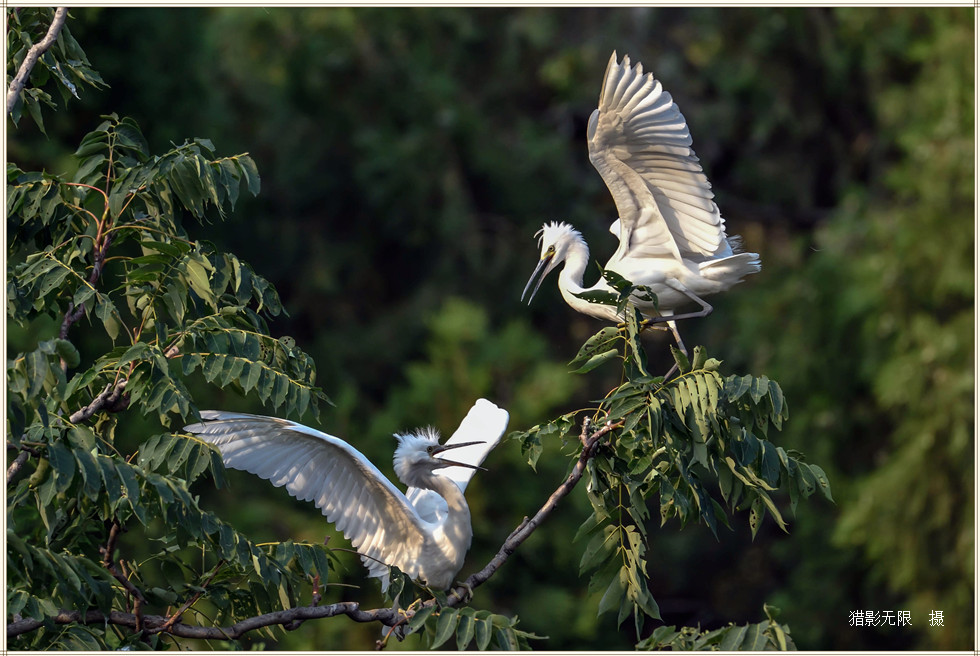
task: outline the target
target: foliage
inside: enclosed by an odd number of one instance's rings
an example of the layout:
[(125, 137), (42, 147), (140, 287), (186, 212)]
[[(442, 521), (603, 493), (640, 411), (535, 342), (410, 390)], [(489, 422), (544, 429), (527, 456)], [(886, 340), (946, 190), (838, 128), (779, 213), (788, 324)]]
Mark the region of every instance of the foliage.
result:
[(701, 631), (697, 628), (687, 627), (677, 630), (672, 626), (663, 626), (656, 629), (650, 636), (639, 643), (636, 648), (643, 650), (701, 651), (708, 650), (731, 651), (754, 651), (795, 650), (795, 644), (789, 634), (789, 628), (785, 625), (777, 623), (775, 619), (779, 610), (765, 605), (764, 610), (768, 619), (762, 622), (738, 626), (733, 624), (715, 630)]
[[(16, 126), (25, 109), (43, 133), (45, 128), (40, 106), (56, 107), (51, 95), (45, 88), (55, 86), (66, 104), (70, 97), (79, 98), (79, 86), (86, 85), (96, 88), (104, 88), (105, 84), (98, 72), (93, 70), (84, 52), (66, 25), (61, 30), (53, 46), (42, 55), (29, 77), (29, 84), (22, 89), (10, 114), (11, 119)], [(54, 8), (42, 7), (22, 7), (6, 10), (7, 38), (7, 87), (9, 87), (31, 47), (43, 39), (48, 30), (55, 12)]]
[[(338, 406), (323, 419), (334, 434), (363, 435), (381, 468), (391, 450), (373, 429), (434, 420), (444, 431), (456, 423), (461, 409), (424, 401), (415, 387), (444, 391), (470, 375), (442, 375), (429, 323), (451, 295), (484, 310), (489, 339), (512, 322), (546, 342), (533, 361), (560, 366), (597, 329), (591, 319), (568, 311), (559, 295), (545, 286), (529, 309), (517, 301), (536, 256), (532, 234), (544, 220), (568, 220), (584, 232), (599, 262), (615, 248), (606, 230), (615, 210), (581, 143), (603, 69), (612, 49), (644, 63), (681, 105), (728, 228), (763, 257), (764, 273), (713, 300), (712, 316), (680, 325), (687, 343), (707, 344), (729, 371), (764, 372), (779, 383), (794, 409), (778, 444), (803, 450), (829, 473), (838, 505), (810, 504), (786, 538), (774, 521), (762, 525), (753, 542), (743, 520), (713, 540), (704, 524), (659, 533), (646, 565), (666, 624), (712, 627), (755, 621), (764, 600), (780, 606), (799, 646), (822, 650), (968, 649), (974, 620), (973, 413), (973, 9), (930, 7), (718, 7), (298, 8), (72, 8), (71, 30), (111, 87), (73, 102), (76, 111), (45, 115), (46, 139), (29, 120), (8, 135), (8, 158), (27, 170), (72, 171), (74, 147), (108, 109), (139, 118), (154, 153), (167, 152), (174, 137), (207, 134), (227, 152), (249, 151), (262, 168), (262, 196), (236, 206), (235, 221), (208, 226), (208, 239), (244, 258), (273, 283), (289, 309), (274, 325), (307, 348)], [(571, 539), (591, 509), (585, 495), (571, 495), (506, 568), (477, 591), (481, 607), (520, 615), (522, 628), (549, 636), (548, 649), (631, 649), (633, 629), (616, 631), (614, 612), (595, 617), (601, 596), (574, 575), (585, 544)], [(519, 449), (499, 448), (466, 494), (480, 523), (467, 567), (475, 565), (566, 472), (558, 440), (544, 439), (536, 475), (513, 479)], [(196, 492), (230, 524), (274, 542), (297, 536), (318, 544), (328, 529), (300, 504), (279, 503), (274, 491), (241, 484), (230, 471), (234, 496), (199, 484)], [(512, 412), (512, 426), (523, 428), (598, 398), (621, 383), (609, 363), (592, 371), (553, 408), (554, 374), (517, 395), (509, 383), (527, 369), (517, 358), (507, 370), (482, 363), (472, 376)], [(376, 625), (312, 621), (274, 641), (282, 649), (367, 648), (377, 637)], [(913, 626), (888, 629), (846, 626), (849, 608), (912, 608)], [(57, 335), (60, 316), (8, 328), (8, 358)], [(263, 412), (258, 396), (228, 394), (189, 382), (197, 405)], [(668, 348), (645, 336), (651, 371), (671, 365)], [(121, 413), (119, 439), (161, 432)], [(109, 350), (80, 330), (70, 338), (82, 355)], [(484, 358), (474, 341), (453, 340), (456, 357)], [(927, 626), (930, 608), (946, 610), (946, 627)], [(408, 376), (405, 363), (432, 365), (424, 375)], [(323, 596), (344, 600), (344, 589), (328, 587)]]
[[(69, 177), (27, 172), (8, 164), (7, 211), (8, 230), (7, 317), (22, 327), (44, 316), (60, 319), (60, 333), (7, 360), (7, 446), (19, 455), (8, 471), (8, 612), (19, 621), (38, 619), (44, 628), (13, 641), (19, 649), (132, 647), (138, 638), (158, 646), (159, 635), (120, 632), (104, 624), (60, 630), (51, 619), (64, 610), (131, 611), (138, 617), (179, 607), (173, 619), (206, 596), (214, 623), (291, 604), (314, 577), (325, 582), (331, 568), (323, 546), (298, 544), (257, 545), (199, 505), (189, 486), (206, 475), (223, 485), (221, 457), (209, 445), (167, 431), (137, 443), (135, 451), (126, 453), (118, 417), (138, 409), (169, 431), (173, 418), (186, 421), (197, 413), (187, 382), (193, 375), (252, 394), (285, 413), (300, 414), (326, 400), (317, 386), (311, 359), (288, 340), (271, 338), (264, 317), (282, 312), (276, 291), (245, 263), (207, 243), (190, 240), (181, 223), (185, 214), (203, 222), (213, 208), (220, 218), (237, 200), (242, 186), (257, 194), (260, 179), (249, 155), (216, 158), (210, 141), (196, 139), (152, 157), (136, 121), (111, 115), (84, 138), (76, 151), (77, 169)], [(138, 532), (143, 542), (155, 545), (140, 562), (123, 557), (126, 531)], [(78, 348), (80, 343), (103, 345), (104, 352)], [(92, 328), (76, 338), (83, 317)]]
[[(493, 613), (488, 610), (475, 610), (471, 607), (455, 608), (447, 604), (446, 594), (435, 591), (435, 597), (439, 604), (421, 607), (414, 613), (406, 626), (406, 633), (416, 633), (424, 636), (428, 648), (434, 650), (443, 648), (452, 637), (458, 650), (465, 650), (472, 644), (482, 652), (492, 646), (501, 650), (530, 650), (529, 639), (545, 639), (517, 628), (518, 618)], [(398, 598), (404, 588), (404, 577), (389, 592), (390, 598)]]
[[(753, 538), (768, 513), (784, 531), (787, 525), (769, 492), (783, 489), (789, 492), (791, 511), (795, 513), (797, 502), (819, 490), (831, 500), (829, 481), (820, 466), (805, 463), (801, 454), (774, 445), (768, 438), (770, 428), (780, 429), (789, 412), (778, 384), (763, 376), (720, 376), (720, 361), (708, 358), (703, 347), (696, 348), (691, 363), (678, 352), (678, 376), (650, 376), (640, 338), (643, 327), (640, 312), (627, 301), (623, 326), (603, 328), (583, 345), (570, 365), (583, 374), (610, 360), (622, 361), (622, 382), (589, 411), (591, 423), (614, 427), (612, 441), (599, 443), (587, 457), (586, 486), (593, 513), (579, 528), (576, 539), (590, 538), (580, 561), (580, 574), (591, 573), (589, 592), (602, 592), (598, 612), (617, 611), (617, 625), (633, 614), (637, 639), (641, 636), (646, 617), (661, 620), (658, 606), (649, 590), (647, 572), (649, 501), (659, 501), (661, 527), (675, 516), (682, 526), (692, 519), (703, 521), (716, 536), (719, 522), (728, 525), (728, 513), (746, 509)], [(549, 423), (513, 434), (533, 467), (541, 454), (543, 436), (567, 439), (574, 431), (578, 409)], [(628, 281), (616, 281), (619, 296), (594, 300), (615, 306), (638, 292)], [(572, 457), (578, 457), (593, 446), (584, 439), (573, 442)], [(717, 495), (708, 485), (714, 479)]]

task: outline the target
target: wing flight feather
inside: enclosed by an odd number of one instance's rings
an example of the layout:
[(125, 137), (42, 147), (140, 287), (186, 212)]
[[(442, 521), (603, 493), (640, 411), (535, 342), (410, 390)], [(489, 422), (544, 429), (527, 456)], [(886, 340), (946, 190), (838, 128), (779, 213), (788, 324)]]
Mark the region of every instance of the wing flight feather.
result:
[(631, 67), (628, 55), (619, 64), (615, 51), (608, 64), (598, 106), (589, 121), (588, 140), (591, 161), (602, 177), (613, 197), (619, 214), (619, 248), (610, 262), (627, 257), (673, 257), (677, 259), (702, 259), (728, 250), (724, 222), (714, 201), (710, 185), (691, 146), (692, 140), (685, 120), (671, 96), (651, 74), (644, 74), (641, 63)]
[(250, 472), (280, 487), (284, 486), (291, 495), (301, 500), (313, 502), (322, 512), (352, 543), (372, 575), (386, 579), (387, 571), (386, 563), (396, 565), (412, 577), (418, 574), (412, 571), (413, 553), (421, 548), (425, 524), (403, 494), (363, 455), (343, 440), (291, 421), (271, 417), (215, 411), (202, 411), (203, 422), (187, 426), (185, 430), (216, 446), (222, 454), (226, 466)]
[[(452, 436), (446, 441), (447, 445), (476, 441), (482, 443), (452, 450), (446, 454), (449, 459), (479, 466), (483, 462), (487, 455), (500, 441), (509, 421), (509, 412), (482, 398), (477, 400)], [(406, 496), (423, 520), (431, 522), (437, 521), (446, 516), (448, 508), (444, 499), (432, 490), (409, 487)], [(470, 468), (453, 466), (437, 470), (440, 475), (450, 477), (465, 492), (466, 487), (476, 470)]]

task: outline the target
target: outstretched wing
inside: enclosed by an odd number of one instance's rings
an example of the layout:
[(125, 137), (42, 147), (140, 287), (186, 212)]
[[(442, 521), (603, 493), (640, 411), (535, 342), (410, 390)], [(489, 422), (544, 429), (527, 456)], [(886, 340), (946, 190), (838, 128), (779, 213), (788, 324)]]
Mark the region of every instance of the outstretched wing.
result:
[(669, 94), (650, 73), (644, 74), (641, 63), (631, 67), (628, 55), (620, 65), (614, 52), (607, 66), (598, 106), (590, 118), (588, 136), (590, 159), (611, 192), (619, 213), (618, 228), (620, 246), (610, 262), (626, 258), (670, 256), (697, 260), (729, 252), (723, 220), (713, 198), (710, 185), (691, 146), (692, 141), (685, 119)]
[(292, 496), (305, 501), (312, 501), (322, 512), (351, 542), (362, 558), (371, 575), (387, 581), (387, 564), (394, 565), (413, 578), (418, 576), (416, 562), (427, 528), (405, 497), (372, 463), (345, 441), (292, 421), (263, 416), (216, 411), (202, 411), (203, 422), (186, 426), (185, 430), (218, 447), (226, 467), (247, 471), (286, 489)]
[[(455, 432), (445, 444), (449, 445), (477, 441), (481, 444), (453, 449), (449, 458), (455, 461), (479, 466), (489, 453), (500, 441), (509, 421), (509, 413), (486, 399), (480, 398), (472, 407)], [(432, 490), (409, 487), (406, 496), (423, 520), (431, 522), (439, 521), (445, 517), (448, 511), (448, 507), (444, 499)], [(463, 492), (476, 470), (471, 468), (455, 466), (437, 470), (438, 474), (453, 479)]]

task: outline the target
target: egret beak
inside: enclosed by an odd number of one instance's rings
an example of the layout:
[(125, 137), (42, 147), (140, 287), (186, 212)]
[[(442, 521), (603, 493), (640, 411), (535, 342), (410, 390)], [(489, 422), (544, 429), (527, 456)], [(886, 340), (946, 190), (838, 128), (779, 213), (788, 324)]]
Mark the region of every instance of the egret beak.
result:
[(545, 278), (550, 271), (550, 265), (554, 257), (553, 253), (542, 258), (529, 279), (521, 297), (521, 301), (523, 301), (536, 278), (538, 279), (536, 284), (528, 299), (528, 304), (530, 304)]
[[(475, 445), (484, 444), (482, 441), (475, 441), (449, 445), (441, 445), (435, 449), (433, 451), (432, 455), (434, 456), (448, 450)], [(459, 466), (486, 471), (486, 469), (476, 465), (448, 460), (441, 458), (436, 459), (441, 463), (445, 463), (440, 466)]]

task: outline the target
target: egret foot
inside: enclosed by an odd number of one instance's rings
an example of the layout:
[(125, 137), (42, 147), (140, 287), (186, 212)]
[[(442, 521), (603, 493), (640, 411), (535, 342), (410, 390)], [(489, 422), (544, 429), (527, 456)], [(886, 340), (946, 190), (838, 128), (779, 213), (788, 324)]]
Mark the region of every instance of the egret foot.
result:
[(454, 588), (461, 587), (466, 591), (464, 595), (460, 598), (460, 603), (468, 603), (472, 599), (474, 594), (471, 586), (464, 582), (460, 581), (456, 581), (454, 584)]

